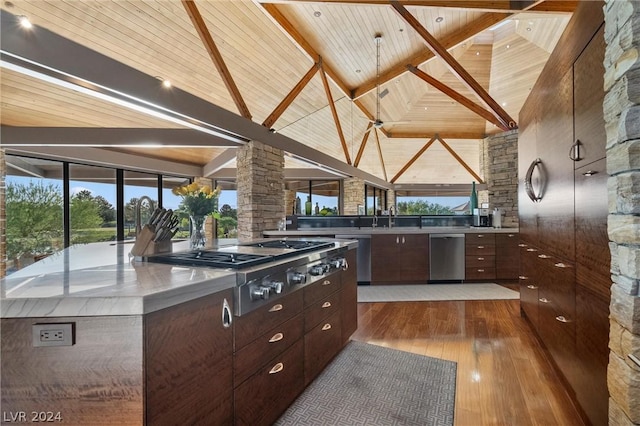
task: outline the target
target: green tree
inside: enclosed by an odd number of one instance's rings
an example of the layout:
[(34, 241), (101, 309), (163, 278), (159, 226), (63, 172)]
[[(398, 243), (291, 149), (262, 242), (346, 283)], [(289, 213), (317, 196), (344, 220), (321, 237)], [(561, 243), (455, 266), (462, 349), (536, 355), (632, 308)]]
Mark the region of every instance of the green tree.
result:
[(398, 202), (398, 213), (401, 215), (446, 215), (455, 213), (450, 208), (436, 203), (432, 203), (422, 200), (414, 200), (408, 201)]
[(6, 228), (7, 238), (7, 254), (10, 259), (17, 258), (24, 254), (40, 254), (51, 253), (60, 248), (63, 231), (63, 196), (59, 186), (52, 184), (45, 184), (41, 182), (31, 182), (27, 185), (8, 183), (6, 189), (6, 211), (7, 223)]
[(96, 196), (94, 199), (98, 206), (99, 213), (102, 219), (104, 224), (116, 221), (116, 211), (112, 204), (107, 201), (104, 197), (100, 196)]
[(85, 191), (82, 191), (70, 198), (70, 209), (71, 229), (76, 230), (99, 227), (103, 221), (99, 213), (99, 205), (91, 195), (90, 192), (88, 197), (86, 196)]
[(237, 219), (237, 209), (233, 209), (229, 204), (224, 204), (220, 209), (220, 216), (223, 217), (230, 217), (236, 219)]

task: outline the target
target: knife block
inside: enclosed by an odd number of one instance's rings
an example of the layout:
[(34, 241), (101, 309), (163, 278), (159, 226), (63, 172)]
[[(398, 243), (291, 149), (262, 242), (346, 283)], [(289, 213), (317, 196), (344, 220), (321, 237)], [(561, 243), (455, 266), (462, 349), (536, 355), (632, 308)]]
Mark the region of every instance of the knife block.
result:
[(154, 228), (149, 225), (145, 225), (137, 237), (130, 254), (136, 257), (147, 256), (163, 253), (172, 252), (172, 242), (170, 239), (161, 241), (154, 242), (153, 239), (156, 234)]

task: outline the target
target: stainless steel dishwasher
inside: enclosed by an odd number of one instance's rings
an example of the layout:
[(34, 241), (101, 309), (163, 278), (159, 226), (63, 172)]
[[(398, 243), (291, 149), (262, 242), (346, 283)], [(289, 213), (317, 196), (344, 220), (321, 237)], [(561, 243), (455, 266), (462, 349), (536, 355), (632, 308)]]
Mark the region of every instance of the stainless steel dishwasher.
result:
[(464, 234), (430, 234), (430, 245), (429, 249), (430, 257), (430, 273), (429, 282), (459, 282), (465, 280), (465, 238)]
[(336, 238), (358, 240), (357, 255), (357, 281), (359, 285), (368, 285), (371, 281), (371, 235), (366, 235), (361, 234), (357, 235), (336, 235)]

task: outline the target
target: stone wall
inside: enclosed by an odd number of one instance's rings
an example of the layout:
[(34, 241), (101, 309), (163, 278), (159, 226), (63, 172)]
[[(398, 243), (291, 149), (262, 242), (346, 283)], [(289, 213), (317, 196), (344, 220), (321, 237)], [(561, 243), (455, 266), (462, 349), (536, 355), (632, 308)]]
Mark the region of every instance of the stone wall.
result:
[(633, 362), (632, 357), (640, 358), (640, 126), (640, 1), (608, 0), (605, 5), (605, 90), (604, 111), (607, 136), (607, 162), (609, 201), (608, 231), (610, 242), (612, 279), (610, 313), (610, 351), (608, 371), (609, 407), (609, 424), (614, 425), (640, 424), (640, 366)]
[(286, 215), (291, 215), (295, 214), (296, 198), (296, 191), (294, 190), (286, 189), (284, 194), (285, 198), (285, 211)]
[(6, 276), (6, 267), (7, 263), (6, 248), (6, 190), (5, 182), (6, 170), (5, 154), (3, 149), (0, 149), (0, 278)]
[(284, 169), (284, 152), (280, 150), (256, 141), (252, 141), (237, 150), (237, 187), (238, 209), (238, 238), (241, 242), (256, 238), (261, 238), (264, 230), (278, 229), (278, 222), (285, 216)]
[(358, 205), (364, 205), (365, 195), (365, 184), (364, 180), (357, 178), (348, 178), (343, 181), (343, 209), (342, 214), (347, 215), (358, 215)]
[(488, 202), (491, 210), (498, 208), (503, 211), (502, 227), (517, 227), (519, 222), (518, 215), (518, 178), (517, 174), (518, 164), (518, 130), (509, 131), (487, 137), (483, 142), (483, 148), (481, 152), (480, 167), (483, 172), (483, 177), (487, 185), (487, 190), (478, 192), (479, 203)]

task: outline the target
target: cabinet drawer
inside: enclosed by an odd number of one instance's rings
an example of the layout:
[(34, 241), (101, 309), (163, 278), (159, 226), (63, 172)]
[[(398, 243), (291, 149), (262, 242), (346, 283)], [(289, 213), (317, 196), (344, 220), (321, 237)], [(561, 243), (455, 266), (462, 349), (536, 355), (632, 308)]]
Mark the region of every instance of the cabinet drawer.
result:
[(240, 317), (236, 317), (234, 323), (235, 331), (234, 350), (237, 351), (260, 336), (298, 314), (302, 312), (303, 291), (294, 291), (288, 295)]
[(305, 332), (308, 332), (320, 323), (320, 322), (336, 312), (339, 312), (341, 307), (341, 292), (338, 291), (312, 304), (312, 305), (305, 309), (304, 316), (304, 328)]
[(496, 243), (495, 234), (491, 233), (469, 233), (465, 235), (465, 243), (468, 245), (488, 245), (495, 246)]
[(337, 312), (326, 320), (317, 325), (315, 328), (305, 335), (304, 342), (305, 385), (309, 384), (324, 368), (339, 351), (342, 347), (340, 313)]
[(235, 424), (256, 426), (265, 425), (271, 425), (289, 406), (302, 391), (304, 387), (304, 372), (303, 361), (304, 351), (302, 338), (279, 356), (264, 364), (260, 370), (234, 390), (235, 414)]
[(465, 259), (465, 264), (467, 268), (482, 268), (495, 267), (495, 256), (491, 255), (477, 255), (471, 256), (467, 255)]
[(326, 297), (330, 294), (340, 289), (341, 285), (341, 275), (339, 271), (322, 278), (314, 283), (303, 288), (304, 296), (304, 307), (306, 308), (312, 304)]
[(483, 244), (475, 244), (471, 245), (466, 243), (465, 248), (465, 254), (475, 256), (495, 256), (495, 245)]
[(259, 369), (264, 361), (274, 358), (280, 354), (303, 336), (303, 315), (299, 314), (284, 323), (279, 325), (241, 349), (234, 355), (234, 382), (236, 386), (245, 380)]
[(495, 270), (495, 266), (488, 267), (479, 267), (471, 268), (467, 267), (465, 270), (465, 281), (474, 280), (491, 280), (496, 278)]

